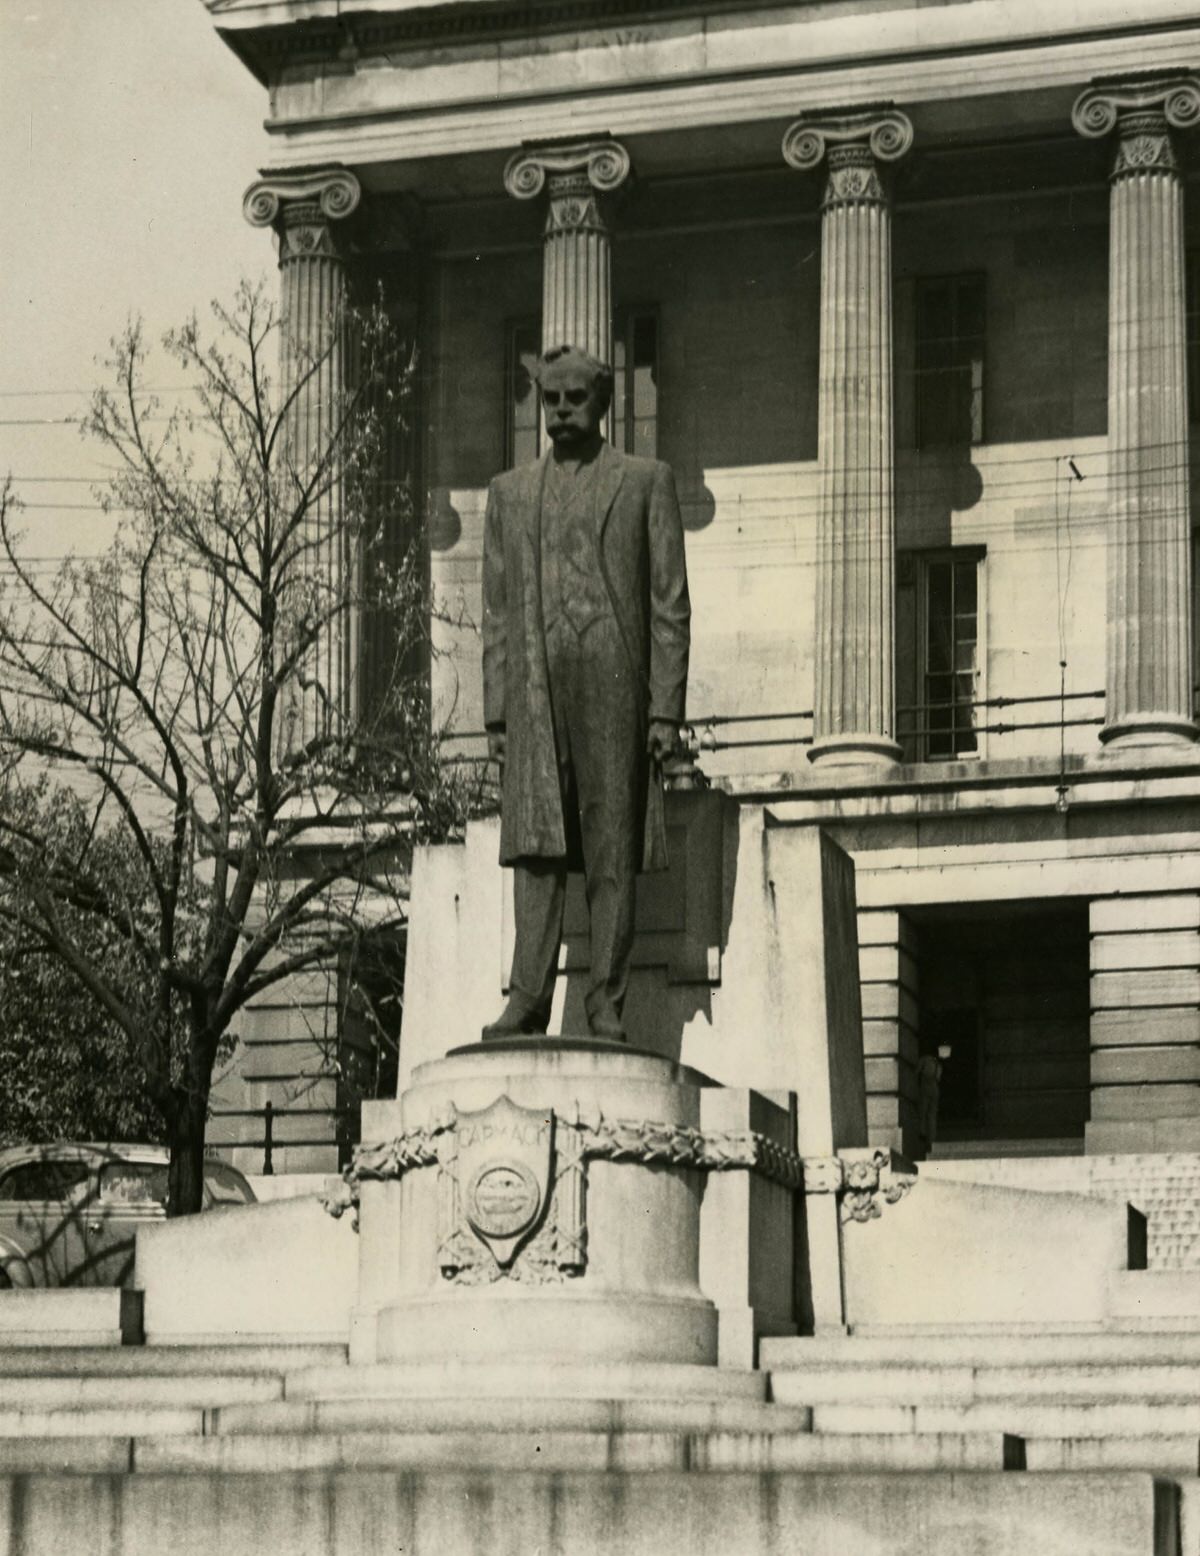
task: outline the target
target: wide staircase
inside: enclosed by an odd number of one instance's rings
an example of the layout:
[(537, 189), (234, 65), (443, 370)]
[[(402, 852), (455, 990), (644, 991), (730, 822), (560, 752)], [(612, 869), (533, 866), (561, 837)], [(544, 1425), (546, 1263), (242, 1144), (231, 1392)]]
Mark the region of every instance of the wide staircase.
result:
[[(851, 1335), (763, 1341), (760, 1372), (685, 1369), (642, 1366), (529, 1370), (511, 1365), (350, 1367), (340, 1346), (148, 1346), (121, 1342), (116, 1293), (17, 1293), (27, 1301), (0, 1310), (0, 1552), (5, 1556), (181, 1556), (200, 1551), (221, 1556), (509, 1553), (800, 1553), (806, 1556), (1200, 1556), (1200, 1318), (1188, 1326), (1180, 1311), (1200, 1312), (1200, 1276), (1125, 1276), (1124, 1315), (1104, 1327), (868, 1330)], [(74, 1303), (50, 1345), (32, 1303)], [(124, 1338), (137, 1337), (126, 1300)]]

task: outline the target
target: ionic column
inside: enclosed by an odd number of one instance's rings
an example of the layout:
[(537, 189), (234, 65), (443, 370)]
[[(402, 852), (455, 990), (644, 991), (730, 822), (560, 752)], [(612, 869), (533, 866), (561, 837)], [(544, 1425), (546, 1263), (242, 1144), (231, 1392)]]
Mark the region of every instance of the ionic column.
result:
[(517, 199), (537, 198), (548, 185), (548, 206), (544, 235), (542, 326), (542, 349), (563, 343), (578, 346), (607, 364), (612, 362), (611, 247), (603, 200), (627, 180), (631, 163), (625, 148), (612, 139), (575, 145), (527, 148), (511, 157), (504, 171), (505, 188)]
[(304, 174), (271, 176), (250, 186), (242, 208), (251, 225), (274, 228), (278, 236), (281, 279), (280, 404), (288, 406), (285, 453), (297, 497), (310, 482), (315, 492), (293, 544), (296, 554), (291, 582), (296, 610), (320, 622), (314, 643), (284, 697), (279, 724), (280, 749), (295, 752), (316, 738), (339, 734), (355, 716), (358, 614), (352, 607), (354, 557), (350, 554), (342, 514), (342, 492), (336, 457), (347, 372), (345, 251), (336, 226), (356, 210), (362, 196), (358, 180), (345, 168), (332, 168)]
[(1200, 81), (1190, 76), (1148, 81), (1096, 81), (1076, 99), (1071, 120), (1080, 134), (1097, 139), (1115, 133), (1111, 171), (1108, 399), (1109, 508), (1107, 542), (1107, 650), (1106, 723), (1099, 738), (1114, 747), (1191, 743), (1198, 734), (1192, 715), (1191, 565), (1182, 186), (1171, 131), (1200, 123)]
[(817, 544), (814, 733), (809, 759), (822, 764), (891, 764), (901, 756), (895, 737), (894, 642), (894, 528), (890, 210), (880, 166), (900, 159), (912, 143), (912, 127), (906, 115), (888, 109), (832, 118), (804, 117), (789, 128), (782, 143), (785, 160), (799, 171), (827, 167), (822, 219), (819, 430), (820, 490)]

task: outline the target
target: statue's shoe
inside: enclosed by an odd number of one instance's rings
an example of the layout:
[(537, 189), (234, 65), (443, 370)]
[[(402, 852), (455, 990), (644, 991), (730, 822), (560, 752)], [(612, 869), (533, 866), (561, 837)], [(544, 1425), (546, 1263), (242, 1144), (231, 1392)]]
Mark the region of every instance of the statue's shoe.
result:
[(516, 999), (510, 999), (504, 1010), (497, 1020), (483, 1028), (482, 1036), (483, 1042), (500, 1040), (529, 1035), (545, 1035), (549, 1018), (549, 1014)]
[(603, 1009), (590, 1016), (588, 1023), (591, 1036), (610, 1042), (626, 1043), (628, 1039), (619, 1015), (613, 1009)]

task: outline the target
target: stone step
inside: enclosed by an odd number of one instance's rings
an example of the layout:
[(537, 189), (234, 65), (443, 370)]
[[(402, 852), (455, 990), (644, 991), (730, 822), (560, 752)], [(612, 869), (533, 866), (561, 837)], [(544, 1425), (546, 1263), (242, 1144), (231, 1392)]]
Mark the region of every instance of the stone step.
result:
[(518, 1397), (529, 1394), (545, 1398), (617, 1399), (660, 1398), (765, 1400), (766, 1376), (763, 1372), (687, 1364), (637, 1363), (604, 1364), (449, 1363), (435, 1362), (310, 1369), (288, 1374), (287, 1398), (469, 1398)]
[(232, 1405), (209, 1412), (208, 1429), (211, 1435), (382, 1432), (476, 1432), (583, 1431), (612, 1434), (634, 1431), (704, 1433), (712, 1432), (761, 1434), (809, 1432), (813, 1413), (807, 1406), (787, 1406), (755, 1400), (721, 1399), (623, 1399), (516, 1396), (510, 1397), (448, 1397), (338, 1398), (322, 1400), (288, 1399), (268, 1403)]
[(1194, 1476), (1200, 1473), (1200, 1437), (1196, 1434), (1181, 1433), (1172, 1435), (1123, 1436), (1067, 1438), (1035, 1435), (1024, 1439), (1025, 1463), (1029, 1471), (1094, 1470), (1147, 1470), (1159, 1475)]
[(1003, 1432), (1022, 1437), (1089, 1438), (1152, 1437), (1190, 1435), (1200, 1437), (1200, 1401), (1143, 1399), (1114, 1402), (1078, 1401), (1030, 1401), (1016, 1398), (965, 1403), (906, 1404), (875, 1401), (818, 1404), (813, 1406), (813, 1430), (817, 1433), (856, 1433), (909, 1432), (951, 1434), (980, 1431)]
[(120, 1438), (186, 1435), (201, 1435), (205, 1428), (205, 1411), (201, 1408), (137, 1406), (124, 1407), (52, 1408), (0, 1409), (0, 1439), (101, 1438)]
[(282, 1398), (284, 1385), (279, 1374), (209, 1373), (126, 1376), (74, 1376), (64, 1372), (19, 1376), (0, 1373), (0, 1414), (9, 1415), (28, 1410), (74, 1411), (98, 1407), (167, 1407), (203, 1408), (242, 1402), (258, 1402)]
[(506, 1552), (565, 1551), (574, 1556), (640, 1556), (680, 1550), (692, 1556), (729, 1556), (771, 1551), (803, 1551), (805, 1556), (921, 1556), (940, 1552), (988, 1556), (1178, 1556), (1179, 1489), (1145, 1473), (1048, 1473), (1031, 1475), (962, 1470), (897, 1473), (739, 1472), (705, 1475), (666, 1470), (656, 1474), (545, 1473), (471, 1468), (465, 1470), (241, 1474), (32, 1475), (0, 1479), (0, 1507), (11, 1550), (34, 1556), (93, 1551), (102, 1529), (106, 1556), (162, 1556), (164, 1549), (211, 1551), (223, 1556), (263, 1556), (263, 1552), (404, 1552), (406, 1556), (488, 1556)]
[(1008, 1366), (923, 1365), (848, 1363), (772, 1374), (772, 1394), (777, 1402), (798, 1405), (867, 1401), (920, 1405), (928, 1403), (961, 1404), (990, 1401), (1033, 1401), (1044, 1399), (1077, 1403), (1135, 1400), (1200, 1400), (1200, 1368), (1195, 1365), (1166, 1365), (1108, 1366), (1093, 1364), (1058, 1366), (1040, 1364)]
[[(347, 1346), (319, 1344), (176, 1346), (72, 1346), (64, 1353), (64, 1348), (45, 1344), (13, 1350), (0, 1349), (0, 1373), (4, 1379), (52, 1374), (76, 1376), (193, 1376), (197, 1374), (278, 1374), (347, 1362)], [(7, 1339), (0, 1336), (0, 1347), (7, 1346)]]
[(606, 1471), (876, 1472), (880, 1471), (999, 1470), (1024, 1467), (1023, 1443), (999, 1433), (815, 1437), (807, 1433), (778, 1433), (554, 1430), (515, 1431), (361, 1431), (319, 1434), (268, 1434), (140, 1440), (131, 1445), (130, 1464), (139, 1473), (265, 1473), (381, 1469), (455, 1469), (469, 1463), (475, 1470)]
[[(0, 1437), (0, 1477), (16, 1474), (124, 1474), (132, 1471), (134, 1438), (130, 1436), (35, 1436)], [(165, 1438), (146, 1439), (161, 1442)]]
[(962, 1365), (981, 1367), (1045, 1364), (1058, 1365), (1099, 1364), (1122, 1365), (1200, 1363), (1200, 1329), (1162, 1335), (1140, 1331), (1009, 1332), (997, 1327), (997, 1333), (930, 1333), (915, 1339), (911, 1333), (891, 1334), (881, 1332), (796, 1338), (764, 1338), (760, 1343), (760, 1365), (773, 1372), (819, 1366), (894, 1363), (925, 1366)]
[(142, 1293), (118, 1288), (82, 1289), (63, 1287), (59, 1288), (19, 1288), (0, 1290), (0, 1348), (35, 1347), (101, 1347), (112, 1350), (140, 1341), (142, 1332)]

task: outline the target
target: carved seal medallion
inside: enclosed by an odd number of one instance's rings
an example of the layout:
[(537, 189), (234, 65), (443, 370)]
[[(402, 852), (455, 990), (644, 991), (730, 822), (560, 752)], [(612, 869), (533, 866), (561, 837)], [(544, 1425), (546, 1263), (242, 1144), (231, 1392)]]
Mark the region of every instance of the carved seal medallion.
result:
[(531, 1172), (519, 1162), (504, 1161), (486, 1164), (475, 1173), (468, 1186), (466, 1196), (466, 1212), (472, 1227), (484, 1238), (499, 1239), (517, 1236), (531, 1225), (540, 1207), (539, 1185)]
[(501, 1268), (510, 1265), (522, 1241), (537, 1225), (545, 1208), (550, 1189), (555, 1127), (554, 1111), (520, 1108), (504, 1095), (485, 1110), (457, 1115), (457, 1177), (462, 1189), (462, 1211), (471, 1230), (485, 1244)]

